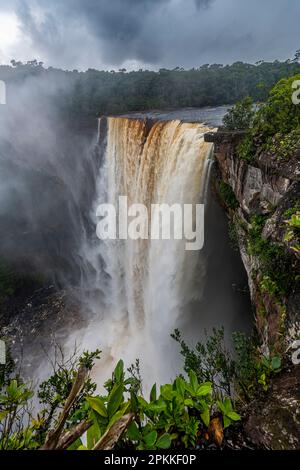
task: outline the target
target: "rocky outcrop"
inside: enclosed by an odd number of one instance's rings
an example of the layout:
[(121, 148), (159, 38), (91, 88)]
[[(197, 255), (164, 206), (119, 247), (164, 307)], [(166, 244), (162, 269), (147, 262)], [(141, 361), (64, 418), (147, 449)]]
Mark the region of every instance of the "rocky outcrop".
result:
[(258, 159), (250, 163), (240, 158), (238, 152), (239, 144), (244, 136), (244, 132), (227, 132), (220, 129), (215, 133), (209, 133), (205, 135), (205, 140), (214, 143), (214, 152), (217, 163), (217, 178), (230, 186), (238, 203), (238, 207), (233, 210), (228, 208), (231, 217), (235, 223), (241, 256), (248, 275), (249, 286), (253, 304), (256, 310), (256, 326), (262, 342), (262, 347), (267, 352), (271, 349), (279, 350), (283, 348), (282, 339), (284, 335), (284, 330), (297, 320), (300, 315), (300, 291), (299, 286), (287, 295), (285, 294), (279, 295), (260, 288), (264, 273), (261, 260), (250, 252), (248, 244), (249, 239), (248, 232), (252, 215), (264, 215), (266, 219), (262, 233), (263, 238), (284, 248), (291, 256), (290, 270), (295, 273), (300, 272), (299, 254), (285, 238), (286, 231), (285, 216), (288, 210), (300, 203), (300, 159), (296, 156), (287, 161), (280, 162), (271, 154), (261, 154)]
[(248, 438), (257, 448), (262, 448), (274, 450), (284, 450), (288, 449), (299, 450), (300, 446), (300, 410), (299, 406), (300, 400), (300, 365), (288, 370), (273, 380), (270, 390), (264, 399), (257, 400), (250, 405), (252, 410), (246, 420), (244, 427), (245, 432)]
[[(286, 352), (300, 332), (300, 290), (299, 286), (300, 262), (300, 253), (286, 235), (287, 231), (287, 215), (300, 208), (300, 155), (294, 155), (283, 161), (268, 153), (263, 153), (249, 163), (239, 157), (239, 144), (244, 136), (244, 132), (227, 132), (220, 129), (215, 133), (206, 134), (205, 140), (214, 143), (214, 151), (216, 162), (215, 186), (234, 226), (241, 257), (247, 273), (252, 302), (255, 309), (255, 322), (260, 341), (262, 354), (267, 355), (280, 353), (286, 365), (281, 373), (273, 379), (267, 394), (250, 403), (244, 427), (244, 434), (256, 448), (262, 448), (279, 450), (288, 449), (300, 449), (300, 411), (299, 407), (300, 397), (300, 366), (293, 365), (290, 357)], [(276, 267), (284, 279), (290, 275), (295, 281), (291, 290), (278, 289), (267, 276), (270, 285), (266, 285), (264, 247), (270, 258), (278, 247), (283, 258), (288, 260)], [(253, 232), (254, 221), (259, 215), (262, 222), (257, 233)], [(223, 198), (221, 188), (225, 183), (227, 193), (233, 192), (227, 200)]]

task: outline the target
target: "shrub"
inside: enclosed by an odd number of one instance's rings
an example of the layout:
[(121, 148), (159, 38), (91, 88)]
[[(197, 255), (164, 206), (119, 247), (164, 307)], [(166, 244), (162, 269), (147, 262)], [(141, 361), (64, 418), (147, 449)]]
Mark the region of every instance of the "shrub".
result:
[(243, 130), (247, 129), (251, 127), (254, 116), (253, 100), (248, 96), (234, 105), (223, 118), (224, 127), (230, 131), (239, 130)]
[(219, 185), (219, 191), (221, 198), (226, 205), (228, 207), (234, 210), (235, 209), (239, 206), (239, 204), (231, 187), (231, 186), (223, 181), (221, 181)]

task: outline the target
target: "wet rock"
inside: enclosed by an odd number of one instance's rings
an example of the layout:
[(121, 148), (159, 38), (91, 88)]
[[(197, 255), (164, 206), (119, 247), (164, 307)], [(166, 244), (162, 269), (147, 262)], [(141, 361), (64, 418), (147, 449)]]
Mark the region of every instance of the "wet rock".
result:
[(250, 414), (244, 426), (244, 431), (248, 439), (257, 447), (275, 450), (291, 450), (300, 448), (300, 366), (291, 366), (291, 368), (284, 371), (272, 381), (272, 385), (270, 390), (265, 397), (252, 403)]

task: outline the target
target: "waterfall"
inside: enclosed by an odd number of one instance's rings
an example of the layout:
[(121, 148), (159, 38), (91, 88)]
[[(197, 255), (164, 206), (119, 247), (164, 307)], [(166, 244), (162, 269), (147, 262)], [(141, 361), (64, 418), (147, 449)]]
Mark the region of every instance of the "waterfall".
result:
[[(81, 254), (89, 263), (91, 270), (83, 283), (87, 296), (87, 302), (94, 315), (87, 336), (87, 343), (101, 347), (108, 367), (121, 357), (130, 363), (138, 356), (141, 360), (144, 376), (151, 381), (169, 379), (178, 372), (172, 358), (173, 345), (169, 335), (178, 324), (186, 305), (191, 299), (200, 295), (199, 277), (204, 276), (205, 266), (198, 262), (202, 252), (185, 251), (185, 240), (100, 240), (95, 238), (92, 242), (86, 240)], [(95, 202), (92, 210), (93, 224), (97, 223), (96, 208), (100, 203), (108, 202), (118, 206), (118, 196), (128, 196), (128, 205), (135, 203), (143, 204), (150, 209), (150, 204), (195, 204), (204, 202), (211, 145), (204, 142), (204, 135), (209, 129), (203, 124), (182, 122), (178, 120), (153, 122), (146, 119), (137, 119), (118, 117), (109, 117), (106, 123), (106, 149), (98, 177)]]

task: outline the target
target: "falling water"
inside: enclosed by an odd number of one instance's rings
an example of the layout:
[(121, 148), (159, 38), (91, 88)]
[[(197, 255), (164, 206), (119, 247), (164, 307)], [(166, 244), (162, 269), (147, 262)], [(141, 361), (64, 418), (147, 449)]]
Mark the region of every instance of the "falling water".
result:
[[(185, 240), (96, 240), (84, 243), (82, 256), (86, 258), (92, 268), (84, 283), (89, 307), (95, 315), (83, 340), (91, 349), (91, 344), (100, 345), (104, 355), (98, 375), (102, 375), (104, 362), (111, 369), (111, 363), (122, 357), (130, 364), (136, 357), (140, 358), (146, 381), (169, 379), (178, 372), (172, 353), (174, 346), (170, 337), (187, 303), (201, 294), (200, 289), (195, 287), (195, 270), (199, 260), (199, 252), (185, 250)], [(107, 144), (103, 163), (100, 170), (97, 185), (97, 195), (93, 209), (93, 223), (97, 224), (96, 207), (101, 203), (113, 203), (117, 208), (119, 195), (128, 197), (128, 206), (134, 203), (144, 204), (149, 209), (151, 204), (195, 204), (203, 201), (205, 189), (210, 145), (204, 142), (204, 133), (209, 129), (200, 123), (185, 123), (178, 120), (151, 122), (145, 119), (116, 118), (112, 117), (107, 119)]]

